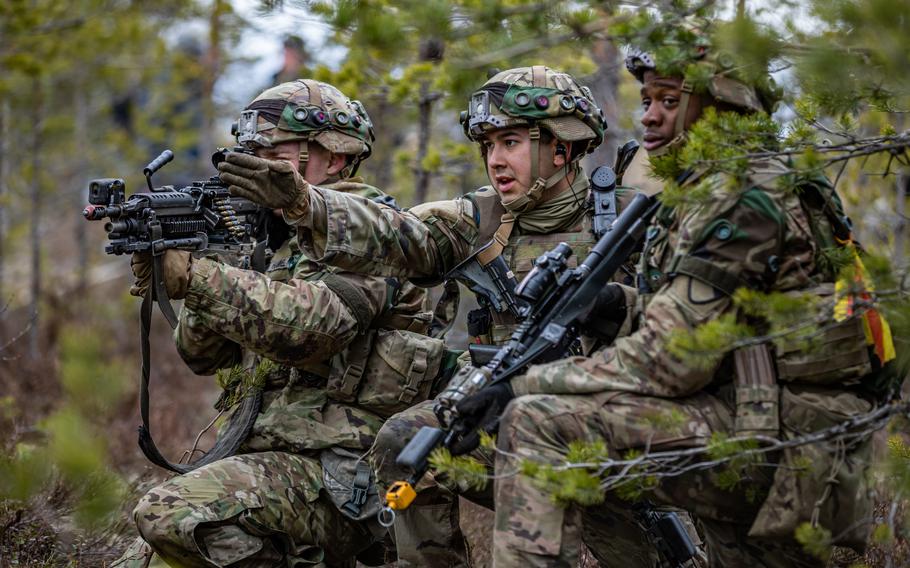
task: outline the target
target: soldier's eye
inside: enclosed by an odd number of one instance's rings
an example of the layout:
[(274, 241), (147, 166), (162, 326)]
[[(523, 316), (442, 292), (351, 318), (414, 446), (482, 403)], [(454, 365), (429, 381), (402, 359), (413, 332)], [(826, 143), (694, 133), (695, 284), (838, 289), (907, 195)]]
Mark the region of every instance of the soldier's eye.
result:
[(674, 106), (678, 101), (675, 97), (664, 97), (662, 101), (665, 106), (670, 107)]
[(641, 105), (644, 110), (647, 110), (651, 104), (651, 100), (647, 98), (643, 99), (642, 98)]

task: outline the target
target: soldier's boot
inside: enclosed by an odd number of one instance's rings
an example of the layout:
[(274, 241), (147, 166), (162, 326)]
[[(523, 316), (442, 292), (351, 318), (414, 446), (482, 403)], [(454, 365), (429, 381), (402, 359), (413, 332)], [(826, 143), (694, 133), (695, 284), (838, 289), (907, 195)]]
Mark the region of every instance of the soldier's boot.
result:
[[(459, 568), (469, 566), (467, 546), (459, 524), (458, 494), (462, 493), (459, 489), (441, 486), (431, 474), (427, 474), (417, 488), (418, 496), (409, 508), (397, 514), (393, 529), (398, 557), (398, 568), (424, 567)], [(422, 426), (438, 427), (438, 422), (432, 411), (432, 401), (427, 401), (391, 417), (380, 429), (370, 453), (370, 460), (382, 491), (396, 481), (405, 479), (412, 473), (397, 465), (395, 459), (399, 453)], [(480, 503), (488, 506), (491, 501), (489, 492), (485, 501)]]
[(319, 494), (323, 488), (321, 464), (316, 460), (297, 455), (279, 452), (264, 452), (227, 458), (169, 480), (153, 489), (141, 499), (133, 514), (141, 536), (168, 565), (186, 568), (208, 568), (214, 566), (230, 566), (234, 568), (269, 568), (280, 565), (353, 568), (356, 554), (371, 544), (373, 537), (366, 527), (344, 517), (332, 503)]

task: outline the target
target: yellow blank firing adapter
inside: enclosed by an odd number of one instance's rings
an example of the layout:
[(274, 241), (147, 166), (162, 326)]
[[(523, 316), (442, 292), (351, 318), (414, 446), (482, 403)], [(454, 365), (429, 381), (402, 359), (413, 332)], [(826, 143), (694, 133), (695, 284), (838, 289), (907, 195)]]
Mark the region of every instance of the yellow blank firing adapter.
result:
[(399, 511), (406, 509), (414, 500), (417, 494), (411, 483), (404, 481), (399, 481), (390, 486), (386, 494), (386, 499), (388, 507), (394, 510)]

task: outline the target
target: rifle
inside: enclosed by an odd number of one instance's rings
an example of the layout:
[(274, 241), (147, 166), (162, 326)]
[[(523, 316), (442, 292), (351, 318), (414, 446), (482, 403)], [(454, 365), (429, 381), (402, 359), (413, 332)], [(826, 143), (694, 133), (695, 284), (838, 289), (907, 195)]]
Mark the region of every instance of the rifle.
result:
[[(260, 206), (246, 199), (231, 196), (226, 185), (216, 176), (177, 189), (173, 186), (153, 187), (151, 176), (174, 158), (171, 150), (166, 150), (143, 169), (148, 187), (148, 192), (136, 192), (126, 198), (124, 180), (117, 178), (94, 179), (89, 182), (88, 197), (89, 204), (83, 211), (83, 216), (90, 221), (109, 219), (104, 226), (110, 241), (105, 250), (107, 254), (119, 255), (137, 252), (149, 252), (153, 257), (153, 287), (160, 309), (172, 327), (176, 327), (177, 319), (161, 280), (161, 258), (167, 249), (178, 249), (196, 251), (207, 250), (251, 254), (264, 219), (264, 212)], [(225, 149), (220, 149), (211, 156), (215, 166), (224, 159)], [(248, 151), (236, 147), (234, 151)]]
[[(169, 462), (160, 452), (153, 441), (149, 424), (150, 345), (149, 338), (152, 304), (155, 300), (173, 329), (177, 326), (177, 318), (166, 292), (163, 279), (162, 258), (167, 250), (212, 251), (251, 254), (257, 241), (265, 238), (264, 230), (267, 211), (249, 200), (231, 196), (226, 185), (216, 176), (179, 188), (173, 186), (153, 187), (151, 179), (153, 174), (173, 159), (174, 154), (167, 149), (143, 169), (149, 191), (137, 192), (126, 198), (124, 180), (116, 178), (90, 180), (88, 192), (89, 205), (82, 212), (88, 221), (108, 220), (104, 226), (110, 242), (104, 248), (108, 254), (119, 255), (136, 252), (146, 252), (152, 255), (152, 282), (142, 302), (140, 340), (142, 356), (141, 369), (139, 447), (150, 461), (166, 469), (183, 473), (234, 454), (251, 429), (261, 405), (261, 393), (257, 389), (246, 395), (221, 432), (214, 446), (198, 460), (187, 464)], [(220, 149), (211, 156), (215, 166), (223, 160), (227, 149)], [(238, 147), (232, 151), (249, 151)]]
[[(487, 386), (512, 379), (531, 365), (554, 361), (565, 357), (581, 333), (581, 324), (595, 304), (599, 292), (633, 252), (640, 246), (646, 229), (659, 206), (655, 198), (639, 194), (617, 218), (577, 268), (569, 269), (566, 262), (573, 253), (567, 243), (561, 243), (537, 259), (534, 267), (516, 289), (516, 295), (524, 303), (521, 314), (523, 321), (503, 347), (482, 367), (464, 367), (436, 399), (434, 410), (446, 428), (422, 427), (396, 458), (396, 464), (411, 469), (412, 475), (406, 480), (393, 483), (386, 495), (387, 506), (380, 512), (379, 522), (390, 527), (396, 512), (406, 509), (417, 496), (414, 488), (429, 468), (429, 456), (438, 447), (450, 448), (470, 436), (476, 436), (475, 425), (468, 424), (458, 416), (457, 403)], [(674, 513), (647, 512), (640, 515), (643, 526), (657, 542), (672, 543), (666, 550), (686, 552), (668, 557), (665, 550), (660, 550), (667, 560), (678, 567), (694, 555), (695, 549)]]

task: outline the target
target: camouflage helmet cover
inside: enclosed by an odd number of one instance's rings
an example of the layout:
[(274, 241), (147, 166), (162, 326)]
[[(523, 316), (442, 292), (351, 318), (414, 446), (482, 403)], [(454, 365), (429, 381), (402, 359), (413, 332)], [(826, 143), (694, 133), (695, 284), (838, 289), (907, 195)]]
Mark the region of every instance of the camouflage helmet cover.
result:
[(549, 130), (559, 140), (570, 142), (588, 141), (574, 155), (580, 157), (590, 152), (602, 143), (607, 125), (602, 111), (596, 104), (589, 88), (579, 85), (571, 75), (542, 66), (514, 68), (497, 73), (471, 96), (468, 110), (462, 113), (461, 121), (467, 137), (476, 142), (482, 139), (487, 131), (512, 126), (531, 126), (536, 124)]
[(314, 141), (333, 153), (352, 155), (358, 162), (369, 156), (374, 138), (372, 123), (361, 103), (350, 99), (332, 85), (319, 81), (297, 79), (268, 89), (255, 98), (241, 114), (234, 126), (233, 133), (241, 145), (269, 146), (288, 141)]
[[(771, 112), (781, 97), (781, 93), (771, 76), (764, 72), (759, 80), (748, 80), (737, 66), (737, 61), (731, 53), (713, 48), (711, 39), (693, 24), (687, 27), (694, 37), (690, 43), (683, 48), (689, 63), (701, 67), (697, 75), (708, 77), (704, 87), (715, 100), (740, 108), (748, 112)], [(636, 47), (629, 47), (625, 61), (626, 68), (640, 82), (644, 83), (644, 74), (648, 71), (664, 72), (652, 54)]]

